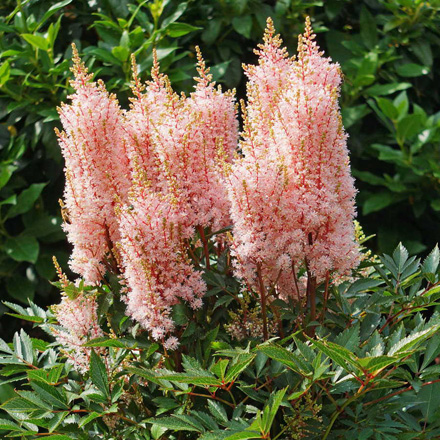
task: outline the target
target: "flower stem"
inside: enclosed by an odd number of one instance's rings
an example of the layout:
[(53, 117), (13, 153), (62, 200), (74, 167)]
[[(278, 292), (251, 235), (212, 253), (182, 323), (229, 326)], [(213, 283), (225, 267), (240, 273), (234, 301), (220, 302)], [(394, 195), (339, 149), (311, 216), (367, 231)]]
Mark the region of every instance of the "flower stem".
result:
[(261, 263), (257, 263), (257, 273), (259, 284), (259, 289), (261, 304), (263, 323), (263, 338), (265, 342), (268, 338), (267, 316), (266, 303), (266, 292), (262, 276), (261, 267)]
[(204, 230), (202, 226), (198, 226), (198, 228), (197, 228), (201, 238), (203, 245), (205, 257), (205, 261), (206, 269), (209, 270), (210, 270), (209, 254), (208, 241), (205, 235)]

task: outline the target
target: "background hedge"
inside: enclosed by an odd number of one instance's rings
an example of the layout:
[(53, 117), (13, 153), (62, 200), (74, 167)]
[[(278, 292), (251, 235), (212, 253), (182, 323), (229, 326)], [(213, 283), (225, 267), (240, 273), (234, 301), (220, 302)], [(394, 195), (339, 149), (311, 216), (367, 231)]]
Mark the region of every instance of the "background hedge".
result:
[[(376, 252), (390, 252), (401, 240), (411, 253), (424, 252), (440, 240), (440, 148), (439, 78), (440, 26), (440, 1), (402, 0), (277, 0), (189, 0), (185, 2), (173, 0), (67, 0), (57, 3), (46, 0), (2, 1), (0, 7), (0, 299), (25, 302), (32, 297), (40, 306), (56, 302), (58, 294), (47, 280), (56, 276), (51, 259), (54, 254), (66, 269), (69, 249), (60, 226), (62, 222), (58, 201), (63, 191), (62, 160), (53, 130), (59, 123), (56, 108), (69, 94), (71, 42), (76, 43), (86, 63), (118, 96), (123, 103), (128, 104), (130, 77), (130, 54), (135, 53), (143, 79), (147, 79), (152, 63), (152, 46), (157, 47), (162, 68), (170, 77), (176, 89), (189, 92), (194, 74), (195, 45), (199, 45), (216, 79), (226, 87), (237, 89), (238, 98), (246, 97), (241, 63), (255, 63), (253, 50), (261, 39), (267, 16), (272, 17), (290, 52), (295, 54), (297, 34), (302, 31), (305, 15), (311, 15), (320, 47), (341, 64), (345, 79), (341, 101), (344, 124), (349, 134), (353, 172), (357, 180), (359, 219), (367, 234), (377, 234), (372, 245)], [(8, 339), (14, 327), (2, 317), (0, 329)]]

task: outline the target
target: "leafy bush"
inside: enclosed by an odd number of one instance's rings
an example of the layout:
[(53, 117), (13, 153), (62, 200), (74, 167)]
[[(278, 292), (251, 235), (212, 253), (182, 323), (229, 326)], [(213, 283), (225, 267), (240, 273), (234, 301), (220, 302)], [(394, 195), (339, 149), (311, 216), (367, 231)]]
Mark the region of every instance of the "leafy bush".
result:
[[(436, 247), (422, 264), (400, 245), (391, 256), (384, 255), (373, 267), (366, 262), (370, 275), (332, 287), (328, 300), (324, 301), (324, 285), (318, 290), (318, 322), (308, 323), (304, 313), (293, 312), (292, 304), (280, 301), (272, 305), (283, 322), (284, 337), (262, 343), (258, 338), (246, 337), (240, 342), (231, 339), (227, 324), (231, 324), (232, 310), (242, 313), (242, 299), (228, 293), (232, 281), (220, 259), (204, 275), (217, 301), (208, 301), (196, 315), (185, 306), (176, 306), (173, 316), (180, 327), (181, 348), (171, 353), (153, 342), (126, 317), (119, 299), (106, 286), (87, 289), (87, 295), (97, 296), (99, 306), (99, 320), (105, 332), (105, 336), (86, 342), (91, 351), (89, 372), (82, 374), (75, 372), (63, 356), (59, 345), (31, 337), (23, 331), (16, 334), (12, 344), (1, 343), (1, 374), (17, 388), (12, 398), (1, 406), (11, 419), (1, 419), (0, 428), (6, 433), (33, 438), (44, 432), (52, 439), (131, 438), (135, 439), (184, 438), (222, 439), (271, 438), (348, 438), (374, 439), (437, 438), (440, 434), (437, 399), (439, 384), (439, 368), (436, 360), (440, 354), (439, 315), (434, 310), (439, 304), (439, 252)], [(32, 304), (27, 308), (8, 303), (14, 316), (30, 321), (50, 334), (59, 336), (54, 315)], [(316, 337), (309, 337), (311, 325), (316, 329)], [(69, 290), (72, 294), (79, 289), (70, 284)]]
[[(377, 258), (362, 246), (366, 239), (356, 227), (362, 263), (347, 279), (347, 269), (357, 261), (357, 251), (346, 252), (346, 243), (336, 238), (352, 240), (352, 202), (344, 136), (336, 104), (340, 70), (317, 53), (309, 23), (299, 45), (298, 62), (286, 59), (270, 21), (260, 51), (260, 66), (247, 68), (250, 82), (246, 121), (240, 146), (245, 155), (231, 163), (226, 153), (227, 139), (233, 143), (234, 126), (227, 117), (233, 96), (214, 89), (202, 58), (198, 56), (198, 87), (191, 97), (176, 96), (154, 62), (153, 78), (144, 91), (135, 74), (133, 88), (135, 96), (130, 114), (123, 114), (102, 84), (94, 84), (75, 53), (73, 104), (60, 109), (66, 133), (58, 135), (68, 164), (65, 221), (71, 243), (84, 254), (73, 258), (71, 267), (93, 283), (70, 282), (55, 260), (63, 301), (46, 311), (30, 301), (29, 308), (6, 302), (12, 316), (34, 324), (33, 333), (17, 332), (10, 344), (0, 339), (2, 385), (15, 384), (12, 396), (3, 403), (0, 428), (5, 435), (25, 438), (80, 439), (100, 438), (169, 439), (316, 439), (347, 438), (374, 439), (437, 438), (440, 434), (437, 401), (440, 316), (440, 251), (436, 246), (423, 262), (399, 245), (392, 254)], [(212, 219), (203, 210), (209, 210), (202, 197), (186, 197), (190, 190), (200, 189), (199, 174), (214, 184), (217, 171), (206, 164), (210, 161), (225, 165), (225, 177), (238, 176), (228, 197), (237, 201), (242, 187), (248, 209), (256, 200), (255, 213), (240, 224), (240, 209), (232, 210), (233, 236), (220, 238), (230, 227), (212, 231), (225, 213), (218, 209)], [(292, 124), (303, 122), (305, 129), (288, 145), (298, 154), (269, 155), (282, 147), (284, 131), (276, 123), (292, 116)], [(271, 217), (257, 215), (263, 208), (246, 188), (272, 192), (280, 196)], [(108, 167), (108, 129), (113, 137), (112, 149), (142, 147)], [(284, 220), (299, 247), (292, 246), (288, 237), (278, 242), (269, 234)], [(127, 158), (134, 187), (125, 201), (123, 175), (117, 172)], [(202, 98), (213, 108), (225, 109), (222, 118), (211, 123), (216, 111), (203, 115), (196, 101)], [(288, 217), (283, 210), (291, 198), (307, 204), (298, 220), (293, 209)], [(200, 150), (198, 141), (203, 143), (204, 155), (188, 176), (185, 160)], [(256, 225), (263, 230), (256, 248), (243, 248), (260, 231), (241, 232)], [(187, 289), (195, 279), (203, 289), (204, 302)], [(113, 227), (115, 195), (126, 205), (115, 207), (120, 238)], [(316, 190), (328, 194), (325, 204), (314, 204)], [(301, 156), (306, 149), (317, 169), (311, 170)], [(269, 186), (270, 178), (282, 183), (279, 195), (276, 185)], [(333, 207), (345, 201), (344, 216)], [(299, 111), (301, 99), (309, 106), (303, 114)], [(130, 134), (125, 139), (119, 130), (122, 126)], [(331, 237), (330, 229), (336, 230), (342, 237)], [(50, 342), (43, 340), (41, 330), (51, 337)], [(296, 104), (297, 112), (282, 112)], [(314, 135), (323, 141), (317, 149)], [(298, 171), (305, 179), (293, 180)], [(91, 259), (81, 258), (92, 250)], [(245, 184), (239, 181), (249, 171)], [(215, 196), (221, 201), (221, 187)], [(209, 148), (218, 153), (209, 157)], [(312, 185), (316, 175), (320, 185)], [(89, 133), (82, 130), (92, 123)], [(93, 104), (96, 112), (86, 110)], [(319, 109), (321, 119), (314, 119)]]

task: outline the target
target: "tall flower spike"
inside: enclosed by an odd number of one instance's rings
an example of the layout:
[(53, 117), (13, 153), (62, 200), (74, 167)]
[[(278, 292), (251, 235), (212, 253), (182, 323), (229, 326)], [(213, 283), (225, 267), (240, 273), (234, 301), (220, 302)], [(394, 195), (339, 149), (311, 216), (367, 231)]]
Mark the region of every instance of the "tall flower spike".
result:
[(132, 89), (134, 97), (129, 100), (131, 100), (130, 109), (125, 116), (126, 144), (134, 181), (144, 181), (140, 184), (147, 184), (154, 190), (162, 190), (164, 184), (160, 169), (160, 162), (152, 137), (155, 124), (159, 115), (164, 111), (165, 105), (168, 100), (168, 88), (165, 78), (160, 74), (156, 51), (153, 51), (153, 57), (152, 80), (145, 87), (140, 81), (137, 74), (137, 68), (134, 56), (132, 58), (132, 66), (133, 74)]
[(88, 283), (98, 283), (106, 269), (104, 263), (112, 248), (119, 238), (118, 227), (114, 213), (115, 199), (124, 200), (130, 187), (129, 164), (125, 148), (122, 112), (115, 97), (107, 92), (102, 82), (95, 83), (80, 59), (73, 44), (74, 79), (71, 83), (75, 93), (70, 96), (71, 104), (62, 104), (59, 112), (64, 131), (57, 134), (65, 161), (66, 184), (64, 196), (68, 219), (64, 224), (64, 228), (73, 247), (70, 265), (73, 271), (83, 276)]
[(182, 215), (182, 223), (188, 226), (221, 227), (229, 222), (229, 203), (221, 179), (221, 161), (231, 161), (237, 143), (238, 127), (234, 97), (232, 92), (222, 93), (220, 88), (216, 89), (199, 51), (197, 48), (199, 77), (194, 91), (189, 97), (179, 96), (169, 90), (166, 103), (160, 116), (154, 123), (153, 140), (160, 160), (163, 178), (167, 183), (167, 191), (173, 194), (179, 204)]
[[(248, 89), (249, 99), (242, 144), (243, 157), (236, 161), (229, 177), (229, 193), (232, 205), (232, 217), (234, 221), (234, 252), (237, 258), (237, 274), (256, 287), (257, 267), (266, 288), (284, 295), (300, 296), (301, 292), (295, 277), (299, 267), (306, 264), (312, 276), (322, 280), (328, 271), (345, 274), (358, 263), (358, 251), (354, 239), (353, 221), (355, 214), (354, 199), (355, 191), (350, 171), (346, 138), (342, 125), (337, 101), (340, 82), (340, 66), (321, 56), (308, 20), (305, 34), (300, 37), (298, 61), (290, 60), (274, 97), (268, 97), (269, 103), (263, 104), (264, 84), (271, 83), (271, 69), (260, 69), (266, 62), (265, 53), (260, 51), (260, 65), (248, 70), (250, 85)], [(266, 41), (272, 39), (273, 31), (270, 25), (266, 33)]]
[(359, 262), (359, 251), (355, 239), (353, 220), (356, 213), (354, 201), (356, 192), (350, 169), (349, 156), (346, 142), (347, 136), (344, 130), (338, 102), (341, 80), (341, 73), (339, 65), (324, 57), (315, 42), (309, 18), (307, 19), (305, 34), (299, 39), (298, 52), (298, 59), (294, 70), (293, 87), (286, 91), (285, 97), (279, 105), (279, 115), (273, 128), (279, 133), (278, 143), (281, 153), (291, 157), (289, 168), (291, 172), (292, 188), (299, 200), (296, 206), (301, 233), (302, 249), (311, 274), (321, 280), (325, 278), (327, 271), (333, 271), (340, 275), (348, 274)]
[[(185, 242), (193, 233), (192, 229), (179, 226), (180, 214), (170, 198), (154, 192), (147, 188), (137, 187), (130, 200), (130, 205), (123, 208), (120, 213), (120, 228), (122, 237), (120, 247), (128, 290), (126, 298), (127, 313), (149, 331), (154, 339), (163, 341), (166, 336), (174, 330), (174, 324), (171, 318), (171, 307), (181, 299), (188, 301), (192, 308), (197, 309), (202, 305), (201, 298), (207, 289), (201, 278), (201, 273), (194, 270), (186, 255)], [(169, 341), (168, 347), (175, 345)]]
[(90, 357), (92, 349), (84, 346), (89, 340), (103, 336), (103, 333), (98, 324), (97, 312), (98, 306), (95, 298), (90, 295), (86, 296), (81, 292), (75, 299), (71, 299), (64, 294), (61, 303), (53, 307), (56, 318), (63, 328), (52, 329), (58, 342), (64, 346), (64, 351), (69, 361), (77, 371), (84, 373), (88, 371), (90, 363)]

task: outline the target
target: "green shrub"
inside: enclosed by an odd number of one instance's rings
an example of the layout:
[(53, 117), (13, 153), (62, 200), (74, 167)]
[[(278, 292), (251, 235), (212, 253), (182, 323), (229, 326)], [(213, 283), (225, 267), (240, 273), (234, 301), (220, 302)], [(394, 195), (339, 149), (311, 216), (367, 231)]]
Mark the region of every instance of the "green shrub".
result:
[[(327, 304), (323, 299), (324, 285), (318, 291), (318, 322), (309, 322), (303, 308), (278, 300), (270, 305), (284, 325), (285, 338), (274, 338), (262, 344), (260, 339), (246, 336), (240, 341), (232, 340), (228, 325), (243, 322), (243, 303), (234, 291), (234, 285), (220, 259), (204, 275), (217, 301), (206, 301), (204, 308), (196, 313), (181, 305), (174, 307), (174, 318), (179, 327), (181, 345), (177, 351), (168, 352), (148, 339), (147, 334), (125, 316), (119, 298), (110, 287), (86, 288), (86, 295), (96, 296), (99, 303), (99, 318), (106, 335), (88, 342), (91, 352), (89, 371), (81, 374), (71, 368), (58, 344), (31, 337), (23, 330), (15, 335), (12, 343), (0, 342), (3, 383), (12, 383), (16, 391), (0, 408), (6, 413), (0, 421), (0, 431), (22, 438), (79, 439), (230, 439), (410, 439), (435, 439), (440, 435), (438, 395), (440, 390), (438, 358), (440, 354), (439, 281), (439, 251), (436, 247), (422, 264), (416, 257), (409, 257), (406, 249), (399, 245), (391, 256), (384, 255), (379, 261), (364, 263), (364, 276), (332, 287)], [(46, 332), (59, 336), (60, 331), (52, 314), (31, 303), (27, 308), (8, 303), (13, 316), (32, 322)], [(71, 284), (66, 290), (71, 296), (84, 290)], [(310, 337), (312, 326), (317, 336)]]

